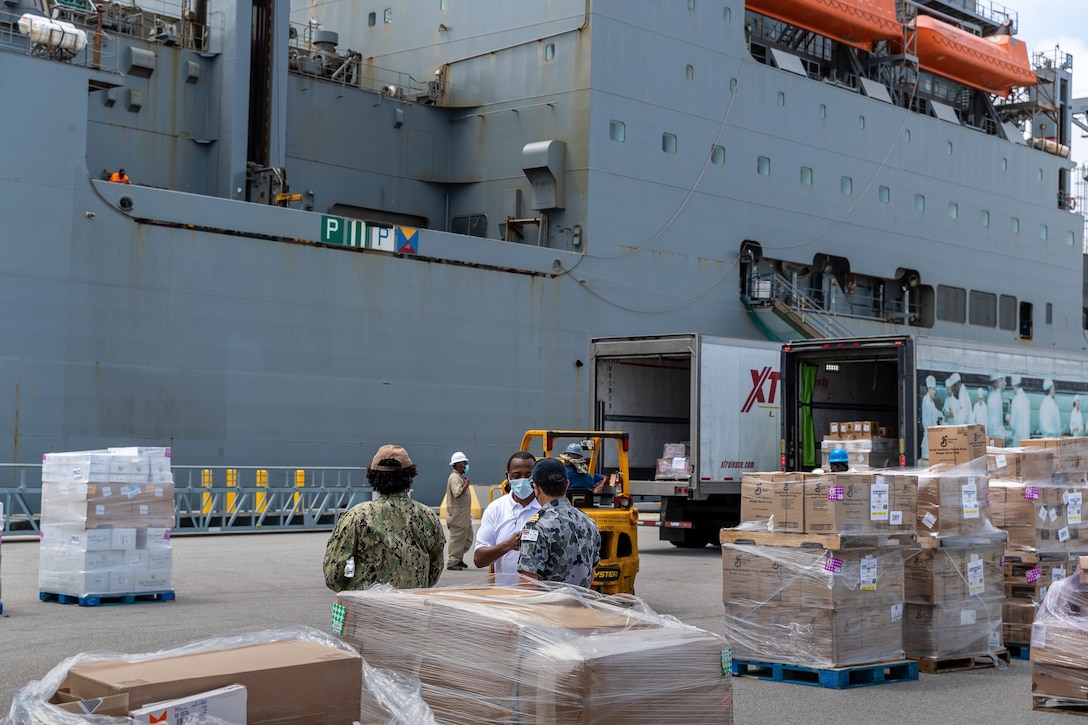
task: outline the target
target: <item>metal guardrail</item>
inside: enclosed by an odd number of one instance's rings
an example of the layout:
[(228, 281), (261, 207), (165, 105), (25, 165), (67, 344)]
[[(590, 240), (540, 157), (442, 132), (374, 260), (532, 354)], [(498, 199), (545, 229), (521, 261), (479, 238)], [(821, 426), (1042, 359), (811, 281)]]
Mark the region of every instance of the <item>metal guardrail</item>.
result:
[(831, 338), (851, 337), (851, 331), (834, 318), (834, 314), (823, 309), (821, 305), (796, 286), (777, 274), (753, 276), (749, 281), (749, 299), (755, 302), (763, 300), (776, 300), (785, 306), (800, 320), (810, 327), (818, 331), (820, 337)]
[[(349, 467), (317, 468), (275, 467), (173, 466), (175, 497), (175, 533), (225, 533), (251, 531), (331, 530), (340, 514), (356, 504), (371, 498), (373, 493), (365, 480), (365, 468)], [(0, 464), (0, 499), (5, 515), (2, 535), (40, 535), (41, 465)]]

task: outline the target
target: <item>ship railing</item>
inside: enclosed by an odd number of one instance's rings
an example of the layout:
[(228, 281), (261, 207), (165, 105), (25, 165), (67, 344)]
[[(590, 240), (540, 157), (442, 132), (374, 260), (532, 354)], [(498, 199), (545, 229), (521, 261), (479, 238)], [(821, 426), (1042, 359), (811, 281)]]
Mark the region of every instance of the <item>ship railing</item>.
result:
[[(172, 467), (175, 495), (174, 533), (223, 533), (247, 531), (280, 531), (331, 530), (340, 514), (356, 504), (371, 498), (373, 493), (366, 481), (364, 467), (278, 467), (176, 466)], [(6, 536), (40, 535), (41, 486), (41, 464), (0, 464), (0, 498), (5, 516), (1, 533)]]
[(782, 276), (775, 274), (751, 275), (748, 282), (748, 298), (753, 303), (776, 301), (790, 310), (800, 321), (819, 332), (821, 337), (836, 338), (852, 336), (851, 330), (837, 321), (834, 313), (824, 309), (822, 305)]

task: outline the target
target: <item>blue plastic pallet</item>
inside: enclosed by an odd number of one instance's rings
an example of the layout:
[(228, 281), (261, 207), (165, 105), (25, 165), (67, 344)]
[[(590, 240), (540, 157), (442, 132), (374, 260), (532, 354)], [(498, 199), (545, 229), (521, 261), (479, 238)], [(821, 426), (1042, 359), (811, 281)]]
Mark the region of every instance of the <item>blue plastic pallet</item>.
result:
[(817, 668), (790, 664), (754, 662), (733, 660), (732, 667), (732, 675), (771, 681), (784, 682), (833, 689), (841, 689), (870, 686), (895, 682), (918, 680), (919, 676), (918, 662), (905, 660), (859, 666), (835, 668)]
[(1010, 658), (1021, 660), (1030, 660), (1030, 644), (1019, 644), (1007, 643), (1003, 646), (1009, 651)]
[(81, 606), (101, 606), (173, 601), (175, 597), (175, 591), (163, 591), (159, 592), (101, 595), (85, 595), (81, 596), (43, 592), (39, 593), (40, 600), (44, 602), (51, 602), (65, 604), (77, 604)]

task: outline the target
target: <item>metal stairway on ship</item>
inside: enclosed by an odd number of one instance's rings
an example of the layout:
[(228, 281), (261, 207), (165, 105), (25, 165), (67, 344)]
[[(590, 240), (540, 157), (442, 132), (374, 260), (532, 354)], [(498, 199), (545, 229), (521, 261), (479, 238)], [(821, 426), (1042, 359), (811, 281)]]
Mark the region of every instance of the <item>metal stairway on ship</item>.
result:
[(798, 334), (806, 338), (843, 338), (853, 336), (852, 331), (841, 323), (834, 314), (827, 311), (814, 299), (779, 274), (753, 276), (749, 278), (746, 293), (742, 293), (741, 298), (753, 322), (769, 340), (780, 342), (796, 339)]

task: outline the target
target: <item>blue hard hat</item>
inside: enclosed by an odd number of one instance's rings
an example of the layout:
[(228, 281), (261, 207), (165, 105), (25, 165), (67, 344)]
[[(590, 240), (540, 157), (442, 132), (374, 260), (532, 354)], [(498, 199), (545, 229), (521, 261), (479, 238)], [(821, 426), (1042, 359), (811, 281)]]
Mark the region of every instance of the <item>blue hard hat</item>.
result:
[(575, 442), (567, 445), (566, 452), (569, 454), (574, 454), (579, 456), (583, 456), (585, 450), (579, 442)]
[(843, 447), (839, 446), (832, 450), (829, 456), (829, 463), (849, 463), (849, 456)]

